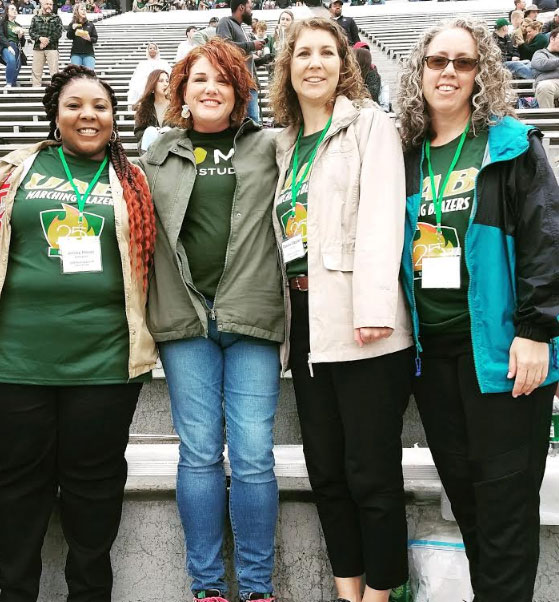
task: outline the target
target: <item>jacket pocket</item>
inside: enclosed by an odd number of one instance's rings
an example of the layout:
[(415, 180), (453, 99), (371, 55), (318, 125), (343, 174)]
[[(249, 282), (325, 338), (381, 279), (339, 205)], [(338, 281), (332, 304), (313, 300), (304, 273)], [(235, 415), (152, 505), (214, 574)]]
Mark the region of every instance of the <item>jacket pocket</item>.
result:
[(334, 249), (322, 252), (322, 261), (325, 269), (333, 271), (352, 272), (354, 264), (354, 249), (341, 249)]

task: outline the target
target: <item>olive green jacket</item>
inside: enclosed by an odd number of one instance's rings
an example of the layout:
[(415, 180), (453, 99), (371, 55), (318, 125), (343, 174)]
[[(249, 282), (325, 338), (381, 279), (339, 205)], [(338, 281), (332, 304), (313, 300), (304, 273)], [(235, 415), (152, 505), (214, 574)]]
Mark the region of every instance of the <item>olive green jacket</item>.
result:
[(146, 174), (156, 210), (157, 235), (153, 268), (149, 285), (148, 308), (148, 327), (157, 342), (207, 335), (208, 315), (216, 318), (218, 330), (246, 335), (282, 343), (286, 335), (280, 271), (272, 224), (272, 207), (277, 178), (273, 132), (263, 130), (247, 118), (240, 127), (234, 139), (235, 153), (232, 160), (237, 180), (231, 215), (231, 227), (223, 273), (217, 288), (212, 311), (208, 307), (203, 297), (196, 289), (193, 283), (185, 250), (179, 236), (196, 176), (196, 165), (191, 141), (187, 130), (174, 128), (158, 138), (137, 162)]

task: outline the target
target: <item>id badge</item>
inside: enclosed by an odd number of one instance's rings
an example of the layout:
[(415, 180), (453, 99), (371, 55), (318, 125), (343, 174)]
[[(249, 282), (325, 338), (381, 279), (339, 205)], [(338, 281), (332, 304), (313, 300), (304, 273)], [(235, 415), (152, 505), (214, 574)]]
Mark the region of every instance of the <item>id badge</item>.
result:
[(424, 256), (422, 260), (422, 280), (421, 285), (423, 289), (459, 289), (461, 281), (461, 248), (455, 248), (440, 255), (432, 256)]
[(284, 263), (287, 263), (299, 258), (304, 257), (305, 251), (302, 235), (298, 234), (282, 242), (282, 251)]
[(58, 243), (61, 256), (61, 266), (63, 274), (69, 274), (87, 272), (102, 272), (102, 266), (100, 237), (94, 236), (89, 236), (75, 237), (67, 236), (58, 238)]

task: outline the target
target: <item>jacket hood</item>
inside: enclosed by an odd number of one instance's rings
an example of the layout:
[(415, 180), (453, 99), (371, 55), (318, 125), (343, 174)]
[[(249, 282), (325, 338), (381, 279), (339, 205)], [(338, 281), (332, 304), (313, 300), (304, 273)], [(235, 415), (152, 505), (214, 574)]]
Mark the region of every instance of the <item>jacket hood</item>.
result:
[[(359, 104), (355, 103), (344, 96), (340, 95), (336, 99), (332, 116), (332, 121), (326, 138), (349, 125), (359, 114), (359, 110), (360, 106), (371, 106), (375, 104), (371, 101)], [(285, 152), (294, 145), (299, 131), (299, 125), (291, 125), (278, 135), (276, 139), (278, 152)]]

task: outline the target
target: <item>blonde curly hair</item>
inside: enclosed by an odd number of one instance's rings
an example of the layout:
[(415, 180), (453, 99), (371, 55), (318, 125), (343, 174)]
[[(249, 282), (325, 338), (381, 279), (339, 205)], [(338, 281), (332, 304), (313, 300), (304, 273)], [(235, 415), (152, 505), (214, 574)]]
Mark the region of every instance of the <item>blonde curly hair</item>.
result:
[(404, 148), (408, 150), (420, 146), (427, 135), (433, 137), (431, 120), (423, 93), (422, 84), (426, 52), (431, 41), (442, 31), (455, 28), (468, 31), (476, 43), (479, 58), (478, 69), (475, 77), (473, 94), (470, 100), (472, 108), (471, 123), (472, 136), (507, 115), (515, 116), (512, 107), (515, 97), (510, 85), (511, 75), (502, 63), (502, 54), (492, 35), (484, 23), (467, 17), (460, 17), (441, 23), (426, 31), (419, 40), (406, 60), (401, 73), (398, 97), (400, 131)]
[(324, 30), (331, 34), (335, 40), (341, 63), (339, 79), (332, 101), (338, 96), (343, 95), (353, 102), (371, 97), (363, 82), (360, 69), (356, 59), (348, 44), (347, 37), (337, 23), (330, 19), (316, 17), (295, 22), (288, 30), (288, 36), (274, 64), (274, 74), (270, 89), (270, 103), (276, 124), (285, 126), (296, 125), (303, 123), (303, 118), (297, 95), (291, 83), (291, 63), (296, 42), (303, 29)]

